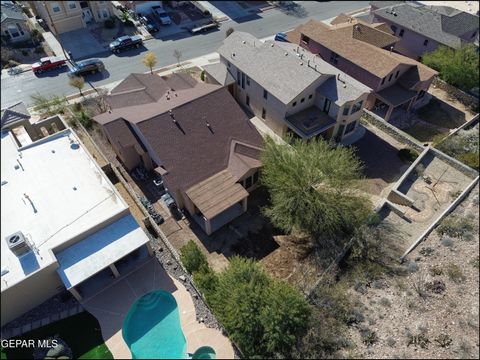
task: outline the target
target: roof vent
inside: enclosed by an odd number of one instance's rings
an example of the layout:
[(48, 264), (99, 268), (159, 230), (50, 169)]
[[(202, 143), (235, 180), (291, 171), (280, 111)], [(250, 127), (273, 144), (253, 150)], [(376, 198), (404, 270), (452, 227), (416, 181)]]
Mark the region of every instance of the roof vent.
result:
[(302, 66), (303, 64), (303, 62), (298, 63)]
[(274, 47), (274, 43), (270, 43), (272, 44), (269, 46)]
[(233, 52), (231, 56), (234, 57), (235, 57), (235, 53)]
[(174, 115), (172, 110), (171, 109), (168, 111), (170, 116), (171, 116), (171, 118), (175, 120)]
[(18, 257), (23, 255), (31, 251), (31, 248), (26, 239), (24, 235), (21, 231), (18, 231), (6, 237), (5, 239), (10, 250)]
[(286, 53), (283, 55), (288, 56), (288, 52), (284, 52)]
[(242, 44), (246, 44), (246, 41), (244, 40), (243, 39)]

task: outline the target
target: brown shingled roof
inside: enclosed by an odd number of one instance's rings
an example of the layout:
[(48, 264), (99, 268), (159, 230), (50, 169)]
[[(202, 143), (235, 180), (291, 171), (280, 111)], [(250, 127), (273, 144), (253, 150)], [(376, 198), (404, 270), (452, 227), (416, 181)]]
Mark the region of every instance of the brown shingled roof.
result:
[(312, 20), (300, 26), (288, 36), (292, 41), (298, 37), (298, 33), (302, 33), (318, 43), (333, 51), (378, 77), (382, 78), (393, 71), (400, 64), (407, 64), (419, 66), (420, 79), (423, 81), (436, 74), (435, 71), (423, 65), (416, 61), (402, 55), (394, 53), (354, 38), (352, 30), (353, 25), (345, 26), (330, 26), (318, 21)]
[(142, 143), (136, 137), (130, 127), (127, 121), (121, 118), (104, 125), (103, 129), (104, 129), (110, 141), (115, 148), (119, 150), (123, 147), (134, 146), (138, 153), (142, 154), (147, 151), (144, 148)]

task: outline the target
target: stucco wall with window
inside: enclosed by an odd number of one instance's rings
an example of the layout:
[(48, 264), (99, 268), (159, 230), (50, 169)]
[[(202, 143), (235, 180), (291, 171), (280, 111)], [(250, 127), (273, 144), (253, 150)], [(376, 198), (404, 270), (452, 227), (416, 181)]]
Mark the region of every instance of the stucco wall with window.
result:
[(21, 42), (30, 39), (30, 32), (27, 26), (26, 21), (17, 20), (13, 19), (6, 19), (1, 25), (2, 36), (6, 36), (11, 42)]

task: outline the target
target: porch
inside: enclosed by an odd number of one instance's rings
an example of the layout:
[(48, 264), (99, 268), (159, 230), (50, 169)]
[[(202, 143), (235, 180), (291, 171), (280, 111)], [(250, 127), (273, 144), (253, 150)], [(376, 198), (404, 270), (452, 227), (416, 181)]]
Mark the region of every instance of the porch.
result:
[[(396, 84), (382, 90), (375, 94), (376, 98), (373, 112), (381, 117), (388, 122), (392, 117), (392, 115), (398, 116), (404, 114), (405, 112), (409, 113), (414, 102), (417, 96), (417, 92), (405, 89)], [(401, 111), (396, 111), (396, 114), (393, 113), (398, 109)]]
[(315, 106), (310, 107), (292, 115), (286, 117), (286, 121), (289, 128), (303, 139), (308, 139), (321, 134), (325, 134), (328, 130), (333, 129), (337, 121)]

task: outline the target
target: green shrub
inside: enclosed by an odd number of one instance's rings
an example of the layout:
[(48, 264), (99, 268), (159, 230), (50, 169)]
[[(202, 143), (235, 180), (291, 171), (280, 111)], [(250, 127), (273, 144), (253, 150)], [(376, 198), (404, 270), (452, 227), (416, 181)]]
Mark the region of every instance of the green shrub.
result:
[(409, 148), (403, 148), (398, 151), (398, 155), (399, 157), (402, 161), (411, 162), (415, 161), (419, 154), (414, 150)]
[(470, 219), (453, 215), (451, 215), (443, 220), (441, 224), (437, 228), (437, 232), (442, 235), (446, 235), (451, 237), (460, 238), (467, 240), (471, 237), (475, 229), (474, 224)]
[(201, 80), (204, 81), (205, 81), (205, 72), (203, 69), (200, 75)]
[(458, 156), (458, 160), (475, 169), (479, 170), (480, 166), (479, 153), (469, 152), (465, 153)]
[(453, 263), (449, 263), (447, 266), (446, 271), (447, 274), (451, 280), (457, 283), (463, 282), (465, 279), (465, 277), (460, 267), (457, 265)]
[(112, 17), (111, 18), (104, 21), (104, 27), (108, 29), (111, 29), (115, 27), (115, 19), (116, 18)]
[(378, 340), (376, 332), (371, 330), (367, 328), (360, 330), (360, 334), (362, 338), (362, 342), (368, 346), (372, 345), (373, 344)]
[(82, 111), (75, 113), (74, 114), (75, 118), (79, 121), (82, 126), (83, 126), (88, 130), (92, 128), (93, 124), (92, 118), (91, 117), (87, 110), (82, 110)]
[(207, 258), (200, 250), (194, 241), (190, 240), (186, 245), (181, 248), (181, 254), (180, 258), (187, 271), (190, 273), (193, 273), (198, 270), (205, 266), (208, 266)]
[(202, 266), (202, 267), (193, 273), (193, 280), (196, 286), (201, 290), (207, 300), (210, 304), (211, 297), (217, 289), (218, 281), (218, 276), (210, 267), (206, 266)]

